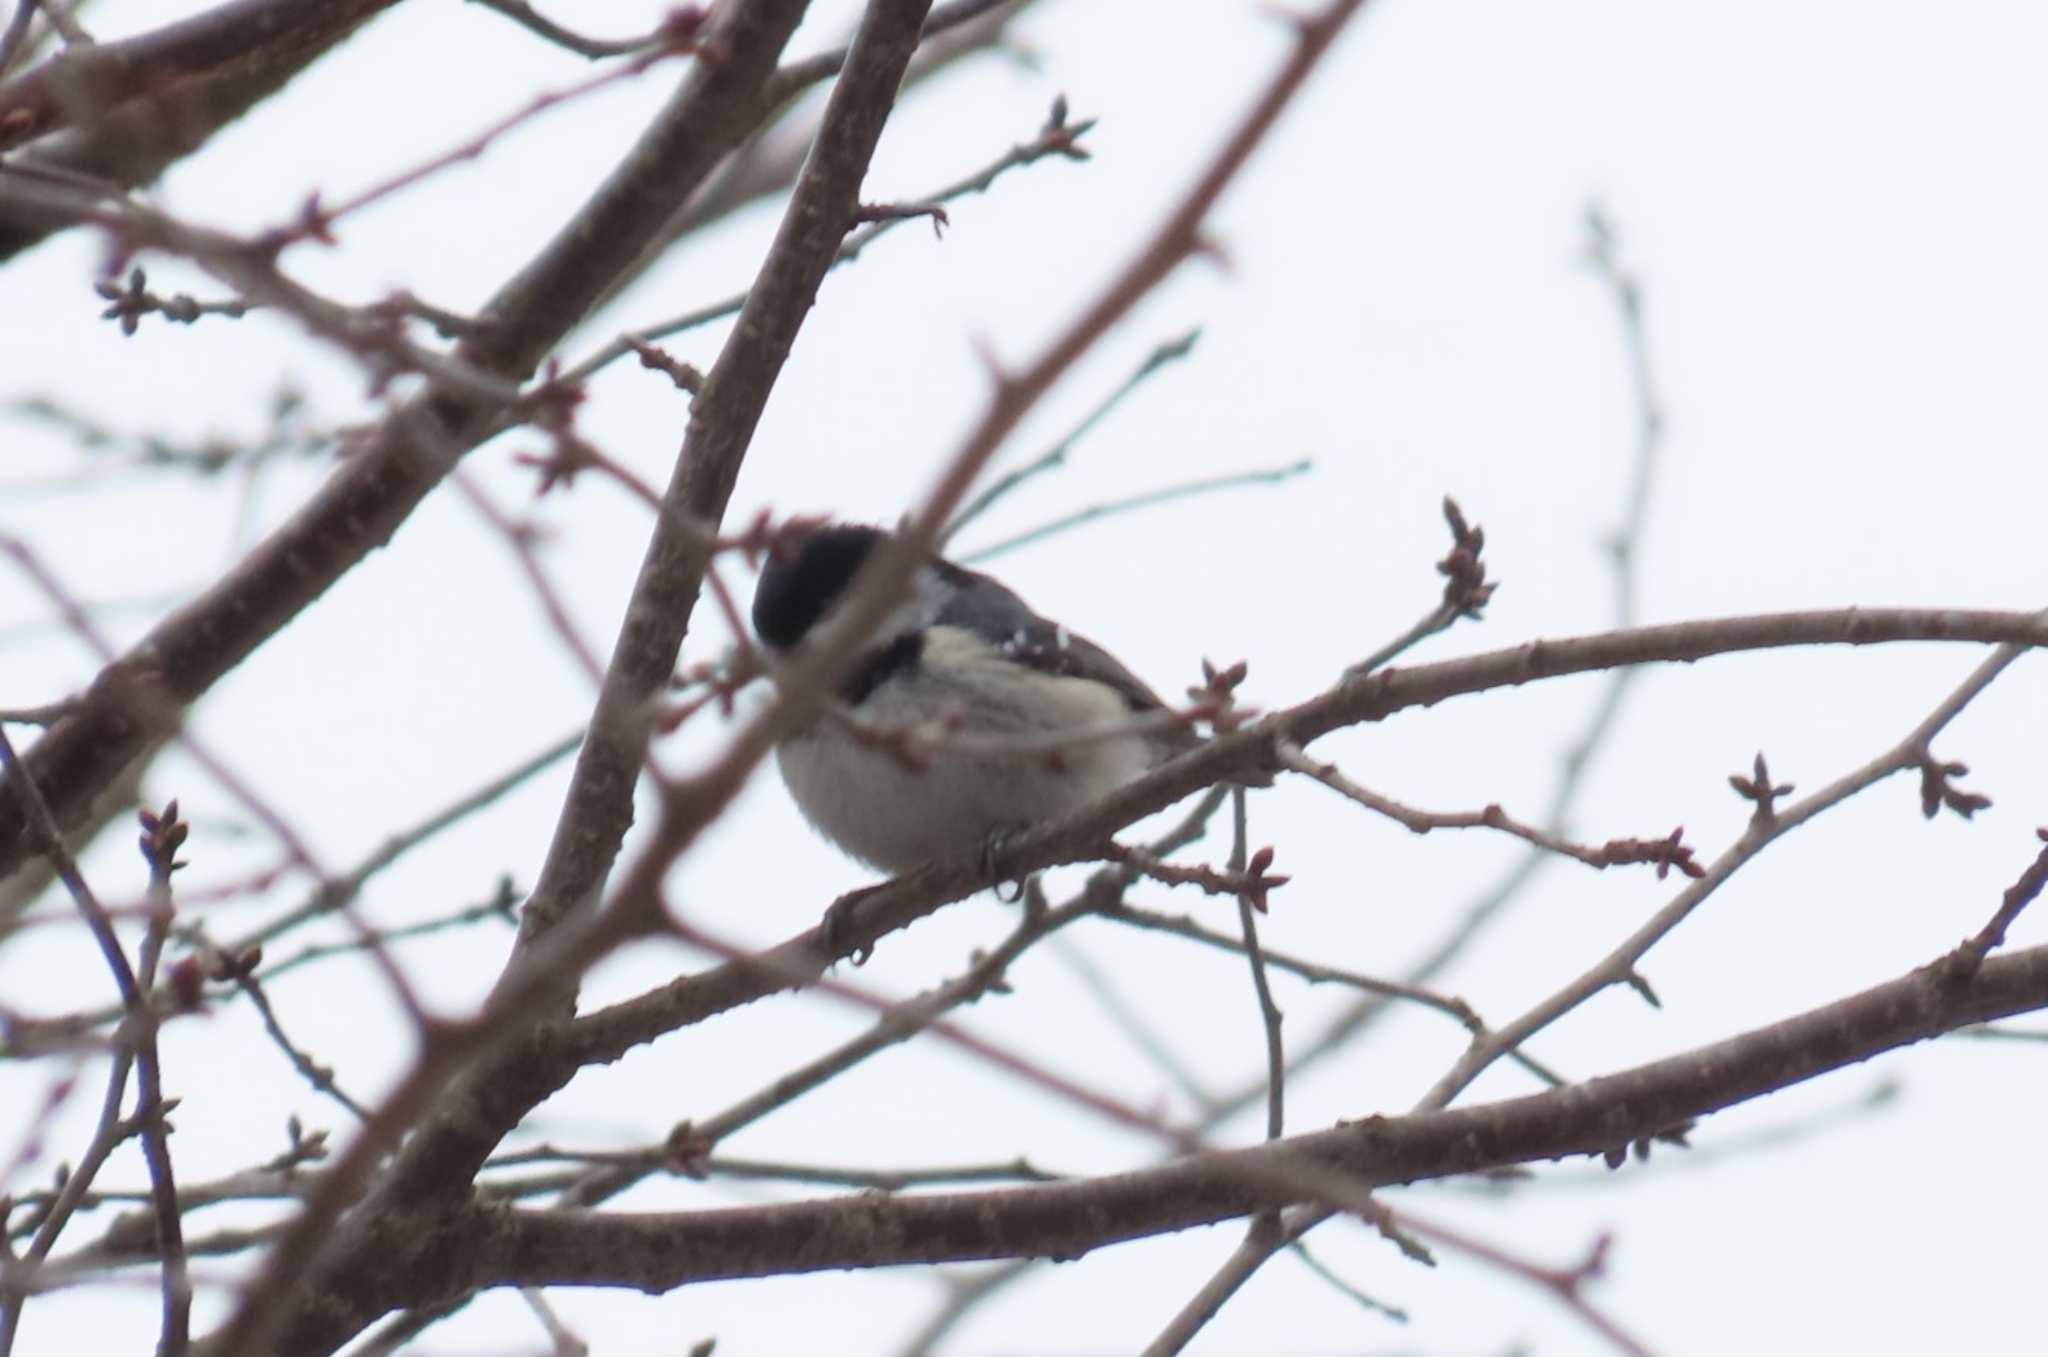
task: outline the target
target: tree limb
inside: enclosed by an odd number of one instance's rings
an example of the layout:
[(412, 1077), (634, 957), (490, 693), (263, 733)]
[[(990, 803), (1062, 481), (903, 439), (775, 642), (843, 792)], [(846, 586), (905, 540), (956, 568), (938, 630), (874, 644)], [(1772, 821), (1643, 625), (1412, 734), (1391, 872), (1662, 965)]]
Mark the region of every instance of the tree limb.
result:
[(584, 1213), (478, 1208), (456, 1224), (450, 1252), (460, 1285), (609, 1285), (659, 1292), (695, 1281), (849, 1268), (1033, 1256), (1072, 1259), (1104, 1245), (1212, 1223), (1287, 1202), (1272, 1187), (1277, 1166), (1345, 1174), (1359, 1187), (1388, 1186), (1613, 1149), (1681, 1123), (1963, 1026), (2048, 1007), (2048, 945), (1987, 959), (1969, 978), (1956, 978), (1939, 962), (1827, 1006), (1674, 1057), (1564, 1088), (1472, 1108), (1362, 1121), (1259, 1146), (1192, 1156), (1161, 1167), (1085, 1180), (966, 1193), (842, 1197), (801, 1203), (673, 1213)]

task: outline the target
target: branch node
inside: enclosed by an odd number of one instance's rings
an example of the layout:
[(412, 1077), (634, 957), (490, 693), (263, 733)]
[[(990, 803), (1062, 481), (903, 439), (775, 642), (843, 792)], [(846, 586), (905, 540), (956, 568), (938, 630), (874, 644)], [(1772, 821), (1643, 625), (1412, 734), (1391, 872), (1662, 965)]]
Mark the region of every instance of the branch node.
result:
[(1248, 662), (1241, 660), (1220, 669), (1205, 657), (1202, 661), (1203, 682), (1185, 689), (1193, 705), (1183, 715), (1187, 720), (1207, 722), (1218, 736), (1231, 733), (1260, 714), (1257, 708), (1238, 705), (1234, 693), (1248, 675)]
[(233, 299), (217, 302), (201, 302), (183, 292), (164, 297), (148, 290), (146, 272), (139, 266), (131, 267), (125, 282), (103, 278), (92, 285), (95, 292), (111, 304), (99, 313), (101, 319), (117, 321), (125, 337), (137, 333), (142, 316), (158, 313), (174, 323), (190, 325), (208, 314), (239, 319), (255, 305), (245, 300)]
[(1454, 539), (1453, 549), (1437, 564), (1437, 571), (1447, 578), (1442, 603), (1457, 616), (1478, 620), (1497, 587), (1497, 582), (1486, 580), (1485, 564), (1480, 560), (1485, 541), (1483, 527), (1469, 524), (1456, 500), (1446, 495), (1443, 501), (1443, 512)]
[(1755, 756), (1751, 776), (1746, 778), (1739, 774), (1731, 775), (1728, 780), (1739, 796), (1755, 804), (1751, 823), (1768, 827), (1776, 822), (1776, 800), (1794, 792), (1794, 784), (1774, 784), (1763, 753), (1759, 751)]
[(1966, 764), (1953, 761), (1945, 762), (1936, 760), (1930, 752), (1922, 755), (1919, 764), (1921, 774), (1920, 791), (1923, 816), (1932, 820), (1944, 806), (1964, 819), (1971, 819), (1977, 811), (1988, 808), (1992, 803), (1990, 797), (1956, 788), (1950, 779), (1966, 776), (1969, 770)]
[(944, 230), (950, 223), (950, 218), (944, 207), (935, 201), (900, 203), (858, 204), (853, 212), (848, 228), (879, 222), (911, 219), (921, 217), (930, 219), (936, 239), (943, 240)]
[(665, 1138), (663, 1149), (664, 1164), (671, 1172), (698, 1180), (706, 1179), (709, 1171), (708, 1162), (716, 1141), (697, 1130), (691, 1121), (686, 1119), (677, 1123)]
[[(1939, 980), (1947, 984), (1966, 984), (1974, 978), (1988, 954), (2004, 943), (2010, 926), (2048, 884), (2048, 848), (2044, 848), (2033, 862), (2003, 894), (1999, 908), (1979, 932), (1933, 963), (1930, 968)], [(2048, 845), (2048, 827), (2035, 830), (2037, 839)]]
[(139, 840), (140, 849), (151, 870), (153, 879), (160, 883), (168, 881), (172, 873), (188, 865), (176, 859), (176, 854), (189, 837), (189, 825), (180, 819), (178, 803), (173, 798), (161, 812), (153, 813), (146, 809), (137, 813), (143, 832)]
[(690, 364), (677, 359), (664, 348), (631, 334), (621, 336), (624, 343), (637, 355), (643, 368), (660, 372), (668, 376), (676, 388), (695, 396), (701, 390), (706, 378), (701, 370)]

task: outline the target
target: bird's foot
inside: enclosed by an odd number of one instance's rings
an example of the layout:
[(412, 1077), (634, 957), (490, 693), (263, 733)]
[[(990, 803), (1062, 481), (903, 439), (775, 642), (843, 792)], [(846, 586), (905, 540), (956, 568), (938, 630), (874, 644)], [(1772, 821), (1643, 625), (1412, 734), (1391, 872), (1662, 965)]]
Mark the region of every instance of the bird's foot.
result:
[[(854, 914), (865, 900), (879, 891), (888, 883), (859, 888), (841, 895), (827, 907), (820, 924), (821, 943), (826, 951), (836, 957), (855, 935)], [(872, 953), (873, 943), (868, 942), (854, 949), (848, 958), (856, 966), (864, 965)]]
[(1020, 831), (1022, 827), (1006, 827), (992, 831), (982, 842), (980, 860), (983, 875), (999, 902), (1007, 904), (1019, 903), (1024, 897), (1027, 881), (1031, 873), (1019, 873), (1006, 868), (1007, 847)]

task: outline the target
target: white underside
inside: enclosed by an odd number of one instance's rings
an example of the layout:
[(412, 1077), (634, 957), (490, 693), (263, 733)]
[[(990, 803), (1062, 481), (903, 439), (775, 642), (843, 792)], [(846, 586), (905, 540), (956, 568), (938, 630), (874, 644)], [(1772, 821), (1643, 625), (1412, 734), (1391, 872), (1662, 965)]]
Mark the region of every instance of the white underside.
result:
[(859, 718), (873, 728), (924, 726), (948, 712), (957, 714), (956, 740), (975, 742), (1030, 739), (1065, 733), (1081, 736), (1056, 750), (992, 751), (941, 746), (920, 770), (889, 749), (858, 742), (841, 722), (825, 716), (778, 748), (779, 768), (797, 804), (818, 830), (848, 853), (886, 872), (901, 873), (932, 859), (980, 848), (995, 834), (1010, 833), (1093, 801), (1143, 774), (1168, 752), (1156, 737), (1129, 728), (1099, 739), (1085, 734), (1128, 726), (1133, 716), (1120, 696), (1098, 682), (1028, 673), (952, 628), (931, 628), (921, 665), (880, 685), (859, 708)]

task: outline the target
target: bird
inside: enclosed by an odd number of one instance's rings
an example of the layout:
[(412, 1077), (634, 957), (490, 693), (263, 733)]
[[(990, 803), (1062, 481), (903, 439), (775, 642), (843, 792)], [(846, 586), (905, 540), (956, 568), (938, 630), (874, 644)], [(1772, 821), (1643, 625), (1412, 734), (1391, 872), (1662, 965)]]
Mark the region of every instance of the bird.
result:
[[(790, 795), (811, 825), (848, 855), (893, 876), (948, 855), (979, 848), (994, 875), (996, 845), (1018, 831), (1094, 801), (1202, 742), (1156, 693), (1104, 648), (1037, 613), (1000, 580), (930, 554), (916, 567), (909, 599), (886, 616), (836, 691), (846, 712), (821, 712), (778, 742), (776, 760)], [(857, 573), (892, 534), (870, 525), (827, 522), (787, 536), (763, 567), (751, 606), (753, 628), (769, 655), (791, 659), (844, 600)], [(914, 730), (938, 733), (934, 742), (914, 750), (888, 736)]]

